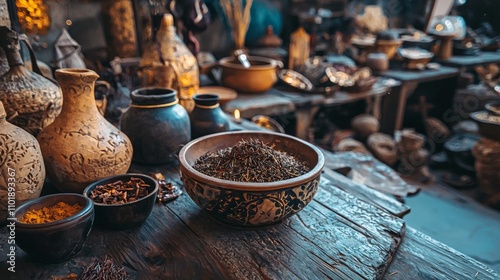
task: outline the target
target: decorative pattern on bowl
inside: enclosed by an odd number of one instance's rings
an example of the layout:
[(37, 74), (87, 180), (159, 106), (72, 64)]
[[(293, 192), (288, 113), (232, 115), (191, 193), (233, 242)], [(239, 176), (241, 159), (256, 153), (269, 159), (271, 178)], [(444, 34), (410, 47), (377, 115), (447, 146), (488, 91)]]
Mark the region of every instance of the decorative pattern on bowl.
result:
[(261, 192), (257, 191), (253, 192), (245, 192), (218, 187), (195, 180), (186, 176), (181, 171), (181, 178), (186, 190), (195, 203), (203, 209), (211, 212), (212, 216), (223, 223), (238, 226), (242, 226), (251, 227), (276, 224), (285, 219), (302, 210), (313, 198), (318, 188), (320, 177), (319, 175), (311, 181), (294, 187), (278, 190)]
[[(273, 225), (278, 223), (302, 210), (313, 198), (317, 191), (321, 174), (325, 161), (323, 153), (312, 144), (300, 139), (286, 134), (267, 131), (229, 131), (227, 132), (208, 135), (191, 141), (181, 149), (179, 155), (180, 177), (189, 196), (200, 208), (204, 210), (214, 219), (224, 224), (240, 228), (253, 228)], [(277, 150), (282, 151), (295, 156), (306, 162), (310, 169), (307, 173), (290, 179), (268, 182), (246, 182), (226, 180), (212, 177), (196, 170), (193, 166), (200, 157), (208, 152), (215, 152), (235, 145), (243, 139), (258, 139)]]

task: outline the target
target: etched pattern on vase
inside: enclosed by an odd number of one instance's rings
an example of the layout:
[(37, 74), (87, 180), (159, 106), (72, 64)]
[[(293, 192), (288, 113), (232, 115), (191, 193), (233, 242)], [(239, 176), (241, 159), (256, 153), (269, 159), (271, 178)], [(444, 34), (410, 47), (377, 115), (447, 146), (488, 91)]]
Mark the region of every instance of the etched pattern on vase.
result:
[(23, 69), (25, 71), (17, 72), (9, 72), (0, 78), (0, 82), (3, 86), (3, 90), (0, 90), (0, 99), (5, 105), (7, 114), (11, 123), (24, 129), (35, 136), (45, 127), (54, 121), (61, 110), (63, 100), (59, 87), (43, 77), (33, 72)]
[(15, 201), (17, 205), (27, 200), (39, 197), (44, 183), (46, 172), (41, 151), (38, 143), (34, 137), (22, 129), (7, 122), (2, 116), (3, 108), (0, 101), (0, 224), (4, 223), (8, 216), (8, 211), (9, 187), (15, 188)]
[(94, 94), (94, 83), (98, 76), (91, 70), (76, 70), (68, 69), (56, 72), (56, 76), (61, 85), (64, 96), (63, 110), (56, 120), (38, 136), (47, 169), (47, 175), (59, 190), (81, 193), (86, 186), (95, 180), (112, 175), (126, 173), (131, 163), (133, 150), (131, 143), (127, 136), (106, 120), (98, 111), (95, 105)]

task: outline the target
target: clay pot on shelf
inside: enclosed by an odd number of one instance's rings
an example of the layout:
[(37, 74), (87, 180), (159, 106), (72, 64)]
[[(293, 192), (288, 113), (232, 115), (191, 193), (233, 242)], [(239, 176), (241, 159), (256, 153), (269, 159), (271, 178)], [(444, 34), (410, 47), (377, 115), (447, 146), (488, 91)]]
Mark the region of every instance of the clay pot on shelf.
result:
[(191, 130), (191, 138), (193, 139), (210, 134), (227, 131), (229, 128), (229, 121), (227, 117), (220, 107), (219, 104), (219, 97), (215, 94), (197, 94), (192, 98), (195, 102), (195, 106), (193, 110), (190, 114)]
[(58, 69), (55, 75), (61, 86), (64, 97), (64, 101), (62, 111), (52, 124), (45, 128), (37, 137), (42, 151), (47, 172), (47, 176), (60, 191), (82, 193), (86, 186), (96, 180), (112, 175), (126, 173), (131, 163), (133, 151), (132, 145), (128, 137), (105, 119), (98, 111), (94, 97), (94, 84), (98, 76), (95, 72), (85, 69)]
[(131, 93), (132, 103), (129, 110), (125, 112), (121, 119), (121, 130), (130, 137), (134, 150), (133, 161), (142, 163), (153, 164), (159, 164), (168, 162), (175, 158), (175, 156), (182, 146), (189, 142), (191, 138), (191, 133), (189, 116), (187, 112), (182, 106), (178, 104), (177, 91), (165, 88), (141, 88)]
[(251, 66), (249, 68), (245, 68), (235, 57), (227, 57), (220, 60), (218, 66), (221, 70), (221, 83), (223, 86), (231, 88), (239, 92), (254, 93), (261, 93), (270, 89), (278, 80), (277, 70), (283, 68), (283, 64), (279, 61), (263, 57), (247, 56)]
[[(6, 27), (0, 27), (0, 44), (4, 51), (10, 67), (9, 71), (0, 77), (0, 99), (4, 104), (7, 115), (7, 119), (13, 124), (20, 127), (35, 136), (45, 127), (50, 124), (54, 120), (61, 110), (62, 102), (62, 95), (59, 87), (51, 81), (40, 75), (25, 68), (20, 54), (19, 37), (17, 33)], [(32, 53), (33, 69), (39, 69), (36, 64), (36, 60)]]
[(44, 183), (46, 173), (42, 155), (39, 145), (35, 137), (22, 129), (6, 121), (6, 112), (1, 101), (0, 102), (0, 192), (5, 194), (0, 197), (0, 225), (4, 224), (8, 216), (8, 201), (9, 197), (7, 194), (11, 192), (10, 187), (14, 189), (16, 206), (25, 201), (39, 197)]

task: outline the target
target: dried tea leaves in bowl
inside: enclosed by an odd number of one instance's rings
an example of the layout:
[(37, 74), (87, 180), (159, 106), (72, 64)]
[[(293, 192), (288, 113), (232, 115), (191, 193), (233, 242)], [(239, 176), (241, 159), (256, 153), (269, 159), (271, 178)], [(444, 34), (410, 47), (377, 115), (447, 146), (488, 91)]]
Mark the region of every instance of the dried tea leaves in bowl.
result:
[(195, 163), (193, 168), (206, 175), (217, 178), (231, 181), (264, 183), (285, 180), (297, 177), (306, 173), (311, 170), (306, 163), (285, 152), (277, 150), (258, 139), (242, 140), (234, 146), (220, 150), (216, 152), (209, 152), (199, 158)]

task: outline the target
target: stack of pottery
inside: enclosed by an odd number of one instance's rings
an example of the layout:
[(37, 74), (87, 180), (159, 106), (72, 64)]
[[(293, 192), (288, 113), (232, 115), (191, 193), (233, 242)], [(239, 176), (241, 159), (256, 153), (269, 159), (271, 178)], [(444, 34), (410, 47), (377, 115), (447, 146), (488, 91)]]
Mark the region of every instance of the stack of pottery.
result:
[(369, 149), (375, 157), (381, 161), (389, 166), (393, 166), (397, 162), (398, 158), (398, 154), (397, 147), (396, 143), (393, 138), (388, 135), (378, 132), (370, 135), (367, 140), (367, 145)]
[(182, 106), (178, 104), (177, 91), (165, 88), (142, 88), (132, 92), (131, 97), (132, 103), (128, 111), (124, 113), (121, 119), (121, 130), (130, 137), (134, 150), (133, 161), (148, 164), (157, 164), (166, 163), (173, 160), (182, 147), (191, 140), (191, 130), (189, 116), (187, 112)]
[(482, 193), (490, 195), (500, 194), (499, 184), (500, 180), (500, 141), (496, 141), (488, 138), (482, 137), (473, 148), (472, 152), (475, 158), (475, 166), (476, 174), (480, 187)]
[(40, 144), (47, 172), (47, 176), (60, 191), (81, 193), (88, 184), (104, 177), (127, 172), (131, 163), (133, 151), (132, 145), (128, 137), (105, 119), (98, 111), (94, 97), (94, 84), (98, 76), (95, 72), (85, 69), (58, 69), (55, 75), (61, 86), (64, 97), (64, 101), (61, 113), (56, 119), (39, 134), (37, 138)]
[(428, 168), (427, 163), (429, 156), (429, 152), (423, 148), (425, 140), (424, 136), (410, 129), (402, 129), (399, 142), (397, 143), (399, 154), (400, 162), (401, 160), (400, 170), (412, 173), (415, 172), (420, 175), (423, 181), (427, 181), (434, 180), (433, 176), (430, 173)]
[[(0, 99), (4, 104), (8, 119), (11, 123), (24, 129), (30, 133), (36, 136), (40, 131), (54, 120), (61, 110), (62, 102), (62, 95), (58, 86), (51, 81), (36, 73), (28, 70), (24, 66), (20, 53), (19, 38), (19, 34), (4, 26), (0, 28), (0, 44), (4, 51), (11, 69), (0, 77)], [(36, 59), (32, 59), (34, 64), (33, 69), (38, 69), (36, 65)]]
[[(6, 112), (2, 102), (0, 102), (0, 193), (4, 193), (0, 197), (0, 225), (5, 223), (8, 216), (8, 206), (15, 206), (27, 200), (39, 197), (45, 180), (45, 167), (39, 145), (34, 136), (20, 128), (11, 124), (6, 121)], [(9, 203), (10, 193), (15, 193), (15, 204)]]

